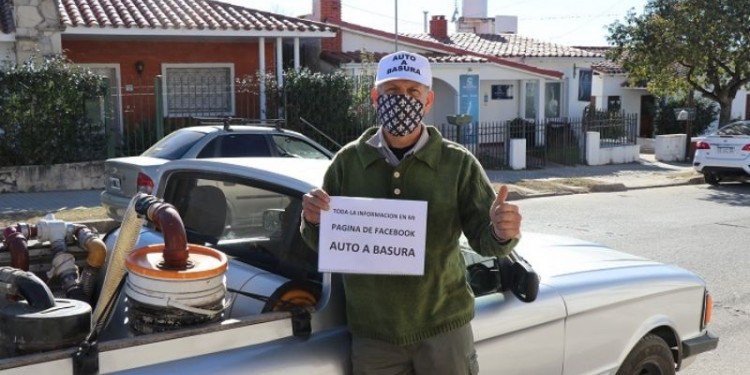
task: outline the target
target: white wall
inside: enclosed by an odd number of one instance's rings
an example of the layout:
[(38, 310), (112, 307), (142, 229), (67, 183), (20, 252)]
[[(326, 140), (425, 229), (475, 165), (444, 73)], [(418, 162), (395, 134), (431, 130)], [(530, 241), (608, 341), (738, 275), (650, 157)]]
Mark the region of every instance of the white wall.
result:
[[(370, 52), (384, 52), (388, 53), (395, 52), (394, 40), (385, 40), (387, 39), (372, 36), (368, 36), (344, 30), (342, 33), (342, 51), (358, 51), (363, 50)], [(399, 50), (406, 50), (419, 53), (426, 52), (427, 49), (408, 44), (403, 44), (400, 40), (399, 45)]]
[[(511, 120), (519, 116), (520, 81), (510, 80), (482, 80), (480, 86), (480, 122), (491, 122)], [(492, 99), (491, 86), (500, 84), (505, 85), (513, 85), (512, 94), (514, 99)]]
[(455, 89), (445, 82), (439, 79), (433, 79), (433, 86), (432, 88), (435, 93), (435, 101), (431, 111), (425, 117), (424, 122), (427, 124), (435, 124), (433, 125), (447, 124), (446, 116), (456, 114), (457, 110), (457, 96), (458, 94)]

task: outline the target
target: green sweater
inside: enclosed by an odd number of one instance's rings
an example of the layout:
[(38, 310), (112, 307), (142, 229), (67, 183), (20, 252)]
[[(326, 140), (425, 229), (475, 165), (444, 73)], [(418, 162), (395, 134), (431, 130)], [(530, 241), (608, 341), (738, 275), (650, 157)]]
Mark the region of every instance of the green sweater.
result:
[[(340, 196), (419, 200), (428, 202), (425, 272), (423, 276), (404, 276), (343, 274), (349, 330), (355, 335), (385, 341), (400, 345), (411, 344), (460, 327), (470, 322), (474, 313), (474, 297), (465, 278), (465, 264), (458, 245), (461, 232), (465, 234), (472, 248), (482, 255), (507, 255), (516, 244), (517, 239), (501, 246), (491, 233), (489, 209), (496, 195), (481, 166), (474, 156), (460, 145), (443, 139), (436, 127), (426, 126), (430, 140), (413, 155), (405, 157), (397, 167), (388, 164), (378, 150), (366, 143), (376, 132), (377, 128), (368, 129), (359, 139), (347, 145), (338, 152), (326, 173), (322, 187), (330, 196)], [(306, 224), (303, 219), (301, 230), (304, 239), (314, 249), (318, 249), (319, 227)]]

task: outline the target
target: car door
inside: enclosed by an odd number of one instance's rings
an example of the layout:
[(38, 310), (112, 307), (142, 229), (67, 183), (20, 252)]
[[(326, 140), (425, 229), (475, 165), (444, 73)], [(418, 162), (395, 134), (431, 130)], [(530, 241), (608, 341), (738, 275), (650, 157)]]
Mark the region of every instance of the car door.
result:
[(472, 322), (475, 344), (482, 373), (511, 375), (546, 374), (561, 374), (563, 370), (566, 310), (562, 299), (556, 291), (542, 282), (536, 300), (529, 303), (522, 302), (509, 291), (502, 293), (497, 292), (478, 296), (475, 300), (475, 316)]

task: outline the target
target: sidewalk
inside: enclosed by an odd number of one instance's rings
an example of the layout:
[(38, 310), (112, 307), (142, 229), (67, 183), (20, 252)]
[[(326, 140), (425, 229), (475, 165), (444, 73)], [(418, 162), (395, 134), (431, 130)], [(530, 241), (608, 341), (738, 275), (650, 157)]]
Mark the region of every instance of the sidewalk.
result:
[[(509, 199), (518, 199), (552, 195), (624, 190), (679, 185), (694, 183), (703, 183), (702, 176), (694, 171), (689, 163), (664, 163), (655, 161), (653, 154), (642, 154), (638, 162), (626, 164), (595, 166), (568, 166), (552, 165), (540, 170), (501, 171), (487, 171), (488, 176), (492, 182), (509, 184), (511, 192)], [(72, 191), (0, 194), (0, 217), (27, 212), (52, 212), (77, 208), (92, 208), (99, 207), (100, 190)]]
[(656, 161), (653, 154), (641, 154), (637, 162), (626, 164), (591, 166), (567, 166), (557, 165), (538, 170), (504, 171), (487, 171), (488, 176), (492, 182), (511, 184), (510, 189), (513, 194), (508, 199), (515, 199), (565, 194), (616, 191), (704, 183), (702, 175), (694, 171), (692, 164), (685, 162), (673, 162), (667, 163)]

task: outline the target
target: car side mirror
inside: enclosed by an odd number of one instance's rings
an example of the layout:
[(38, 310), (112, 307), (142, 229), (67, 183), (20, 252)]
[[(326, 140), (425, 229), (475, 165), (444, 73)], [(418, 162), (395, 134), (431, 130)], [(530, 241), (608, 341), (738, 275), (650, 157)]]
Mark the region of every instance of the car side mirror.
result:
[(284, 219), (284, 209), (268, 209), (263, 212), (262, 219), (263, 229), (268, 232), (276, 232), (281, 230), (281, 224)]
[(522, 258), (513, 253), (508, 256), (501, 258), (497, 257), (485, 258), (467, 266), (467, 279), (475, 297), (500, 292), (510, 291), (520, 300), (524, 302), (532, 302), (537, 298), (540, 281), (539, 277), (530, 264)]
[(497, 257), (492, 258), (467, 266), (467, 278), (475, 297), (494, 293), (502, 290), (502, 279), (500, 271), (499, 262)]
[(510, 283), (509, 288), (522, 302), (532, 302), (537, 298), (540, 280), (538, 274), (533, 269), (530, 264), (526, 262), (523, 258), (519, 258), (512, 264), (510, 274)]

